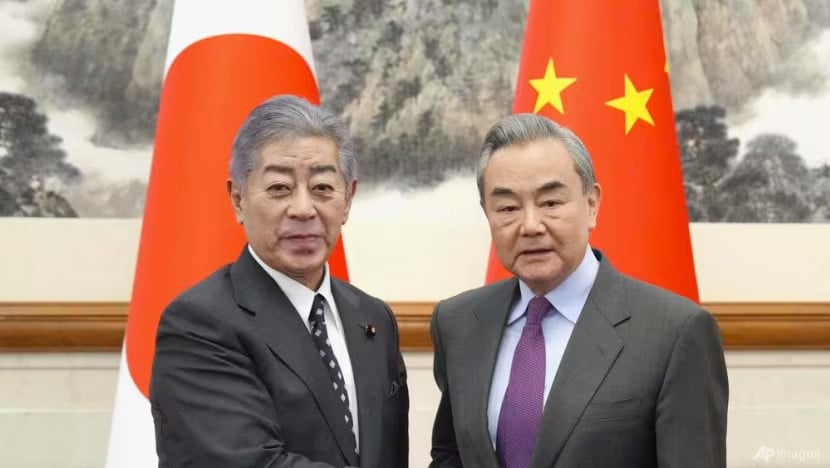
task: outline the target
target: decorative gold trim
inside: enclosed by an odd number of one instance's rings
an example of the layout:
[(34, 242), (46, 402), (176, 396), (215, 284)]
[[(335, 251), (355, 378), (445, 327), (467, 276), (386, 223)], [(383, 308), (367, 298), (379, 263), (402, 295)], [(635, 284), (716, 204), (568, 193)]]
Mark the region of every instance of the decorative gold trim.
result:
[[(122, 344), (128, 303), (0, 303), (0, 351), (117, 351)], [(725, 346), (729, 349), (830, 349), (830, 303), (770, 303), (752, 302), (732, 303), (715, 302), (702, 304), (717, 317), (723, 334)], [(397, 317), (400, 329), (402, 348), (407, 351), (430, 351), (429, 321), (434, 307), (434, 302), (398, 302), (390, 304)]]

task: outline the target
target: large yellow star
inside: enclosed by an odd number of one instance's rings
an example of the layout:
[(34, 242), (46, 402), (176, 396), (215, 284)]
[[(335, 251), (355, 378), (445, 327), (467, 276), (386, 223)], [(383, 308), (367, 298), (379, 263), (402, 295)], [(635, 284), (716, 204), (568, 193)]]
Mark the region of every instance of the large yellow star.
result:
[(637, 120), (642, 120), (654, 126), (654, 122), (647, 108), (647, 104), (653, 92), (653, 88), (638, 91), (626, 73), (625, 76), (625, 96), (608, 101), (604, 104), (625, 112), (625, 123), (626, 127), (625, 132), (627, 135)]
[(531, 86), (536, 90), (538, 94), (533, 113), (538, 113), (546, 104), (550, 104), (562, 114), (564, 114), (564, 110), (561, 97), (561, 92), (577, 80), (574, 78), (556, 76), (556, 72), (553, 60), (550, 58), (543, 78), (530, 80)]

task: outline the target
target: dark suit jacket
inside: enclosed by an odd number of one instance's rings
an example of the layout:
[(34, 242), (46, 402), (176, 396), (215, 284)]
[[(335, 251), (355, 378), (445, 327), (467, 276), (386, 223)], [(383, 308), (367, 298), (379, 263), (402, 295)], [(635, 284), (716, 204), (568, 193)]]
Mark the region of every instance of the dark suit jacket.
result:
[[(345, 449), (348, 435), (331, 381), (308, 330), (284, 293), (245, 248), (236, 262), (222, 268), (181, 295), (166, 308), (159, 324), (150, 393), (159, 462), (161, 468), (256, 467), (328, 468), (358, 465), (355, 452)], [(383, 302), (345, 283), (332, 278), (332, 291), (341, 318), (353, 368), (358, 401), (361, 468), (408, 467), (408, 402), (409, 398), (395, 318)], [(367, 324), (376, 325), (376, 335), (371, 337), (364, 332)]]
[[(541, 429), (531, 464), (531, 468), (600, 468), (725, 468), (725, 450), (728, 386), (720, 333), (714, 318), (697, 305), (674, 294), (621, 275), (597, 252), (600, 262), (598, 276), (573, 331), (545, 405)], [(431, 328), (435, 347), (435, 378), (442, 395), (434, 425), (431, 467), (495, 468), (499, 466), (488, 431), (487, 409), (491, 379), (502, 334), (511, 305), (519, 293), (516, 278), (467, 292), (437, 304)]]

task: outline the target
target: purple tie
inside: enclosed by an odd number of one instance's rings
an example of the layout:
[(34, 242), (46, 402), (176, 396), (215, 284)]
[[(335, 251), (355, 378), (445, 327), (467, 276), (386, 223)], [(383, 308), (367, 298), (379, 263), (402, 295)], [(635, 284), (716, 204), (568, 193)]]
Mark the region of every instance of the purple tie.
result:
[(508, 386), (502, 404), (498, 422), (496, 446), (497, 455), (503, 468), (528, 468), (536, 441), (542, 419), (546, 364), (545, 343), (541, 323), (543, 317), (553, 308), (545, 297), (534, 297), (528, 305), (526, 321), (521, 336), (514, 353)]

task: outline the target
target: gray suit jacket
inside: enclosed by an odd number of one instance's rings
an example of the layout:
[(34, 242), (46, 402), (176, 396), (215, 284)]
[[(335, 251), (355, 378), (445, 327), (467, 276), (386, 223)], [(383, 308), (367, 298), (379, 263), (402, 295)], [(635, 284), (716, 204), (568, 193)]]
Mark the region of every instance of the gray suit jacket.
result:
[[(346, 448), (349, 435), (331, 381), (308, 330), (284, 293), (245, 249), (235, 263), (222, 268), (178, 297), (165, 309), (159, 325), (150, 392), (159, 464), (161, 468), (256, 467), (328, 468), (357, 465), (357, 456)], [(400, 353), (397, 324), (389, 308), (382, 302), (345, 283), (332, 278), (332, 291), (340, 314), (353, 367), (359, 410), (360, 466), (366, 468), (408, 467), (408, 392), (405, 369)], [(365, 331), (367, 324), (376, 325), (376, 336), (369, 336)]]
[[(606, 468), (725, 468), (725, 450), (728, 386), (720, 333), (714, 318), (694, 303), (669, 292), (622, 275), (595, 251), (600, 263), (598, 275), (567, 346), (544, 409), (542, 425), (530, 467), (535, 468), (601, 467)], [(433, 316), (432, 333), (435, 350), (434, 375), (442, 396), (434, 424), (431, 468), (495, 468), (499, 466), (488, 431), (487, 410), (491, 378), (507, 314), (519, 293), (516, 278), (464, 293), (439, 303)]]

